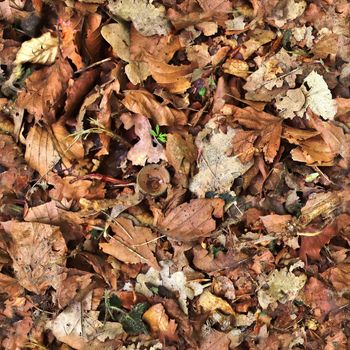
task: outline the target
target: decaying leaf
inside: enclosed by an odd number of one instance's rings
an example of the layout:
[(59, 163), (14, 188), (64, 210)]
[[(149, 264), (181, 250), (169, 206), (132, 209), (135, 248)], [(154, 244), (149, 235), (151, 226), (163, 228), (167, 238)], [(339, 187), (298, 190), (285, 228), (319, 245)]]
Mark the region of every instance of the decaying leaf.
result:
[(104, 323), (98, 320), (99, 312), (91, 310), (91, 292), (83, 302), (74, 302), (65, 309), (55, 318), (47, 322), (46, 327), (51, 330), (55, 337), (60, 341), (68, 345), (74, 349), (81, 350), (85, 349), (93, 344), (96, 346), (100, 346), (108, 339), (114, 339), (118, 336), (124, 333), (122, 325), (117, 322), (108, 322)]
[(298, 89), (288, 90), (286, 95), (276, 102), (276, 107), (281, 111), (280, 114), (283, 118), (292, 118), (295, 116), (303, 117), (306, 110), (309, 107), (316, 115), (321, 116), (325, 119), (329, 119), (332, 120), (336, 114), (337, 110), (336, 102), (332, 98), (331, 93), (323, 77), (313, 70), (304, 80), (303, 85)]
[(11, 221), (1, 223), (8, 237), (2, 237), (6, 242), (6, 247), (9, 254), (13, 260), (13, 266), (17, 278), (19, 282), (24, 288), (37, 294), (44, 294), (49, 287), (59, 288), (58, 287), (63, 277), (64, 268), (66, 257), (66, 244), (58, 227), (37, 223), (31, 223)]
[(131, 21), (137, 30), (144, 36), (161, 35), (167, 35), (170, 29), (168, 21), (166, 17), (166, 12), (163, 5), (156, 5), (146, 0), (109, 0), (108, 7), (112, 14), (128, 21)]
[(54, 63), (57, 55), (58, 49), (58, 38), (54, 37), (49, 31), (37, 38), (34, 38), (30, 40), (24, 42), (18, 52), (14, 63), (18, 65), (23, 64), (29, 62), (34, 63), (45, 64), (49, 65)]
[(187, 242), (203, 237), (209, 236), (216, 228), (216, 221), (211, 217), (220, 218), (223, 216), (223, 211), (224, 201), (221, 199), (193, 199), (188, 203), (184, 203), (168, 212), (165, 216), (159, 220), (159, 225), (166, 235), (177, 240)]
[(178, 338), (176, 332), (177, 326), (176, 322), (168, 317), (162, 304), (155, 304), (148, 309), (143, 315), (143, 320), (148, 323), (153, 333), (161, 339), (167, 339), (171, 341), (175, 341), (179, 339)]
[(288, 268), (284, 268), (280, 270), (275, 270), (265, 279), (261, 279), (261, 287), (263, 284), (267, 284), (268, 288), (260, 289), (258, 292), (258, 298), (260, 306), (265, 309), (271, 304), (276, 304), (276, 302), (285, 303), (294, 300), (307, 281), (307, 278), (305, 274), (295, 275), (290, 267), (289, 271)]
[(124, 114), (121, 118), (127, 130), (133, 125), (135, 126), (135, 133), (140, 139), (129, 151), (127, 156), (130, 161), (135, 165), (145, 165), (146, 162), (151, 163), (157, 163), (161, 160), (167, 160), (164, 151), (163, 146), (159, 143), (154, 146), (153, 147), (153, 143), (151, 133), (152, 128), (151, 125), (146, 117), (140, 114), (136, 115), (130, 119), (128, 115)]
[(223, 63), (224, 72), (227, 73), (234, 75), (238, 77), (246, 78), (249, 74), (249, 68), (248, 64), (244, 61), (236, 59), (234, 59), (228, 58), (224, 64)]
[(100, 243), (99, 245), (102, 251), (128, 264), (145, 263), (159, 270), (159, 268), (157, 261), (154, 255), (156, 241), (156, 237), (150, 229), (145, 227), (135, 226), (133, 225), (132, 221), (124, 218), (117, 218), (111, 223), (111, 227), (114, 233), (110, 238), (108, 243)]
[[(137, 277), (137, 282), (135, 288), (136, 291), (147, 296), (152, 296), (153, 292), (146, 285), (158, 287), (162, 286), (173, 292), (175, 292), (179, 294), (178, 300), (182, 310), (187, 316), (188, 312), (187, 299), (191, 300), (202, 293), (204, 289), (202, 285), (199, 282), (193, 281), (187, 278), (185, 271), (176, 271), (174, 272), (170, 270), (173, 264), (171, 261), (161, 261), (160, 264), (162, 268), (161, 272), (157, 271), (151, 267), (146, 274), (139, 274)], [(186, 271), (190, 274), (194, 272), (194, 270), (187, 266)]]
[(204, 197), (207, 192), (211, 192), (222, 193), (229, 192), (235, 178), (239, 177), (243, 174), (251, 167), (252, 163), (250, 162), (243, 164), (236, 155), (231, 156), (227, 155), (232, 152), (233, 140), (236, 132), (234, 128), (228, 127), (226, 134), (217, 128), (215, 121), (211, 120), (201, 132), (196, 136), (196, 145), (199, 151), (198, 172), (190, 181), (189, 189), (199, 197)]

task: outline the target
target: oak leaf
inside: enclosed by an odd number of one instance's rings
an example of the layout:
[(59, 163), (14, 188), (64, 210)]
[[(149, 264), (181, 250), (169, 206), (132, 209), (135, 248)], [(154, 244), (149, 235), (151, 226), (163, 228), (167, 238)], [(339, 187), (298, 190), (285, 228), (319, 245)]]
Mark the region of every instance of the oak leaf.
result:
[(224, 200), (216, 198), (218, 199), (193, 199), (188, 203), (184, 203), (174, 209), (170, 210), (159, 222), (159, 227), (163, 230), (166, 235), (177, 240), (187, 242), (195, 240), (204, 237), (208, 237), (216, 229), (216, 221), (211, 217), (220, 218), (223, 216), (223, 212)]
[(55, 120), (56, 112), (62, 103), (62, 100), (66, 92), (68, 86), (68, 82), (73, 73), (73, 71), (68, 61), (62, 59), (57, 61), (53, 65), (34, 72), (25, 80), (26, 89), (18, 94), (17, 105), (22, 108), (25, 108), (27, 111), (35, 116), (36, 121), (44, 120), (48, 124), (52, 124)]
[(99, 245), (103, 252), (113, 256), (119, 260), (129, 264), (145, 263), (156, 269), (160, 269), (158, 263), (154, 255), (156, 241), (155, 240), (156, 236), (149, 228), (137, 226), (134, 226), (131, 220), (123, 218), (117, 218), (111, 225), (114, 235), (110, 237), (109, 243), (100, 243)]
[(157, 101), (153, 95), (149, 92), (145, 90), (126, 90), (125, 93), (125, 97), (122, 102), (127, 109), (134, 113), (141, 114), (153, 120), (157, 124), (161, 126), (164, 125), (168, 126), (179, 125), (185, 125), (187, 122), (187, 118), (186, 114), (182, 111), (177, 110), (163, 105)]

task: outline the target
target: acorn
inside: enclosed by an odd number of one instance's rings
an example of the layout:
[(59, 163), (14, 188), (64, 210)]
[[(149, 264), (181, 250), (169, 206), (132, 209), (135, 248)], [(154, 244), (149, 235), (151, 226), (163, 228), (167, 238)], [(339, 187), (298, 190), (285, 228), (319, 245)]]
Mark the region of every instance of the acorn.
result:
[(170, 182), (170, 177), (169, 173), (165, 167), (157, 164), (148, 165), (143, 167), (138, 174), (137, 179), (137, 184), (140, 190), (143, 194), (147, 194), (152, 196), (157, 197), (163, 194), (167, 189)]

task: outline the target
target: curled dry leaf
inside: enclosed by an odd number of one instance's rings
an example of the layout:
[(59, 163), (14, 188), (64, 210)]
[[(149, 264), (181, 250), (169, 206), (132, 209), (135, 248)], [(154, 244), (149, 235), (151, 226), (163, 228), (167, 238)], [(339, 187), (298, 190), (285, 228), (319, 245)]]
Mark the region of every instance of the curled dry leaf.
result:
[(164, 6), (159, 4), (157, 6), (151, 2), (144, 0), (109, 0), (108, 7), (112, 14), (125, 20), (131, 21), (137, 30), (144, 36), (161, 35), (166, 35), (171, 30), (166, 16), (166, 11)]
[(122, 101), (126, 108), (132, 112), (135, 113), (141, 114), (153, 120), (155, 124), (162, 126), (185, 125), (187, 122), (187, 118), (186, 114), (182, 111), (177, 110), (163, 105), (156, 100), (152, 94), (145, 90), (126, 90), (125, 93), (125, 97)]
[(131, 220), (123, 218), (118, 218), (110, 225), (115, 234), (111, 236), (108, 243), (100, 243), (99, 245), (103, 252), (113, 256), (119, 260), (129, 264), (145, 263), (154, 268), (160, 270), (159, 266), (154, 254), (156, 242), (156, 236), (149, 228), (137, 226), (134, 226)]
[(151, 132), (152, 128), (151, 125), (146, 117), (140, 114), (131, 117), (126, 114), (121, 116), (121, 119), (124, 124), (126, 129), (129, 129), (133, 124), (135, 127), (135, 133), (141, 139), (128, 151), (127, 158), (135, 165), (139, 165), (144, 166), (146, 162), (151, 163), (157, 163), (161, 160), (166, 160), (164, 149), (162, 145), (158, 143), (154, 147)]
[(58, 38), (54, 37), (49, 31), (37, 38), (32, 39), (24, 42), (17, 53), (14, 63), (18, 65), (23, 64), (28, 62), (33, 63), (45, 64), (49, 65), (54, 63), (57, 55), (58, 49)]
[(168, 212), (158, 223), (160, 227), (166, 235), (177, 240), (187, 242), (203, 237), (209, 236), (216, 228), (216, 221), (211, 217), (220, 218), (223, 216), (223, 211), (224, 201), (221, 199), (193, 199), (188, 203), (184, 203)]
[(177, 324), (173, 319), (169, 320), (169, 318), (165, 311), (165, 310), (162, 304), (159, 303), (152, 306), (144, 313), (142, 317), (145, 322), (150, 326), (151, 330), (155, 335), (161, 339), (166, 339), (170, 341), (175, 341), (179, 339), (176, 333), (177, 329)]
[(213, 294), (207, 289), (200, 295), (200, 296), (198, 300), (197, 299), (197, 304), (205, 313), (209, 312), (212, 313), (217, 310), (219, 310), (229, 315), (234, 315), (234, 312), (231, 306), (228, 302), (221, 298)]
[(228, 125), (226, 134), (216, 127), (215, 120), (211, 120), (201, 132), (196, 136), (196, 144), (199, 150), (200, 156), (198, 162), (198, 173), (190, 179), (189, 189), (199, 197), (205, 197), (206, 192), (211, 192), (222, 193), (229, 192), (235, 178), (239, 177), (247, 171), (252, 166), (251, 162), (243, 164), (237, 156), (228, 156), (232, 151), (233, 141), (236, 131)]
[(51, 66), (33, 72), (25, 81), (26, 89), (18, 94), (17, 105), (35, 116), (36, 121), (44, 120), (46, 123), (51, 124), (55, 121), (56, 111), (62, 103), (62, 99), (68, 86), (68, 82), (73, 72), (71, 67), (67, 60), (60, 59)]
[(12, 221), (2, 222), (2, 226), (8, 236), (2, 238), (6, 243), (7, 252), (12, 258), (16, 277), (21, 285), (26, 289), (37, 294), (44, 294), (46, 290), (50, 287), (57, 289), (61, 282), (63, 270), (66, 260), (66, 244), (58, 227), (37, 223), (31, 223)]
[[(322, 275), (322, 276), (326, 278), (330, 281), (337, 292), (342, 293), (346, 293), (350, 292), (350, 264), (348, 263), (342, 263), (337, 266), (333, 267), (332, 267), (325, 271)], [(347, 224), (350, 225), (350, 222)]]

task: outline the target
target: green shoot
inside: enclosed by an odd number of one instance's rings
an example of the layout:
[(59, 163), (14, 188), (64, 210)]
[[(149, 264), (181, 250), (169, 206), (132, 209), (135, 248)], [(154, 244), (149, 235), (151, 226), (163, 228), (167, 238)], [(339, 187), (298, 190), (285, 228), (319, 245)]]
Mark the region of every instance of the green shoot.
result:
[(151, 136), (152, 136), (158, 141), (162, 143), (166, 143), (167, 139), (167, 134), (165, 133), (160, 132), (160, 126), (158, 125), (157, 124), (154, 130), (151, 130)]

